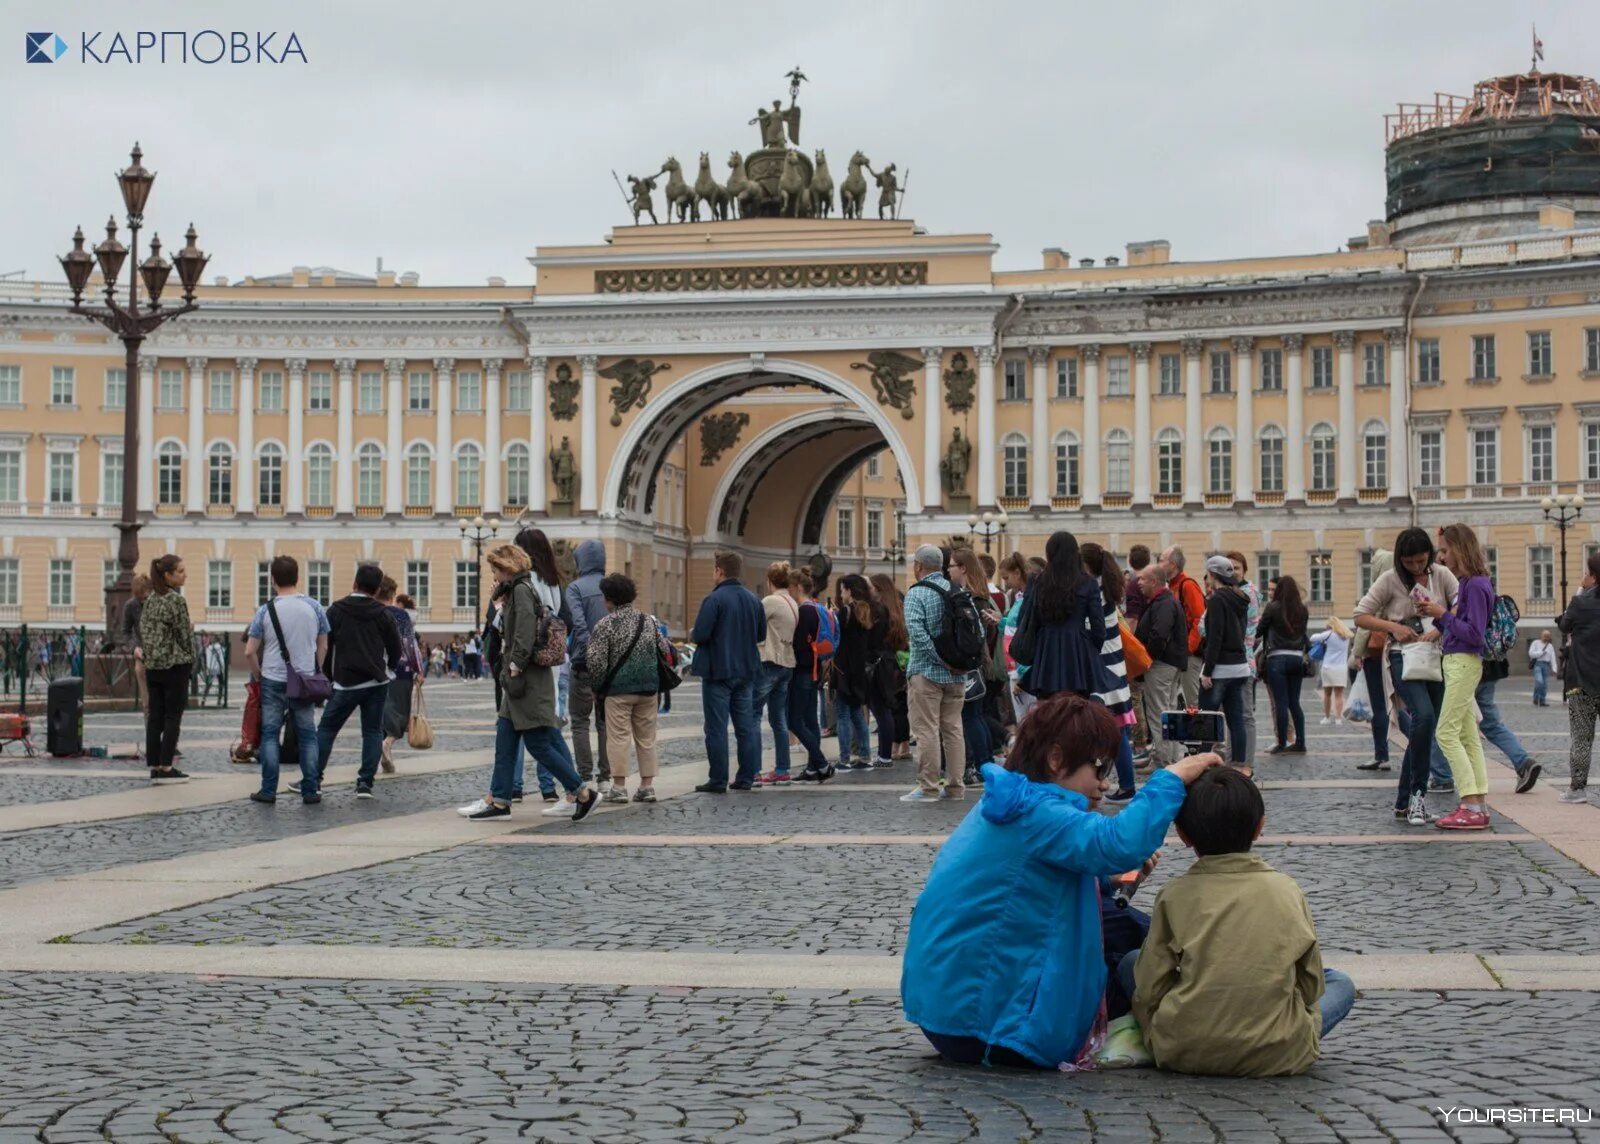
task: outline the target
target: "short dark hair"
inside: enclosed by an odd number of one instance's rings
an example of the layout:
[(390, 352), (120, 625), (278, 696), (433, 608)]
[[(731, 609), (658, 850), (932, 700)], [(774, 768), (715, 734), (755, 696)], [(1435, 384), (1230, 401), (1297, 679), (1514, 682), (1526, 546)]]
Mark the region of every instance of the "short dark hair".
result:
[(1152, 558), (1150, 550), (1145, 544), (1134, 544), (1129, 550), (1129, 565), (1132, 570), (1138, 571), (1148, 566)]
[(1122, 729), (1108, 708), (1097, 702), (1069, 692), (1058, 694), (1037, 704), (1019, 726), (1013, 746), (1005, 761), (1005, 769), (1025, 775), (1033, 782), (1054, 783), (1056, 778), (1050, 760), (1052, 747), (1059, 747), (1067, 774), (1115, 756), (1121, 745)]
[(380, 566), (374, 563), (363, 563), (358, 565), (355, 573), (354, 584), (357, 591), (370, 595), (375, 595), (380, 588), (383, 578), (383, 573)]
[(275, 586), (285, 588), (293, 587), (299, 580), (299, 565), (294, 557), (286, 555), (278, 555), (273, 558), (270, 564), (270, 574), (272, 582)]
[(738, 553), (731, 551), (717, 551), (714, 556), (714, 565), (728, 578), (736, 579), (740, 577), (742, 570), (742, 557)]
[(637, 596), (637, 587), (632, 579), (620, 573), (611, 573), (602, 578), (599, 585), (600, 591), (606, 601), (618, 607), (623, 607), (633, 602)]
[(1590, 553), (1587, 562), (1588, 573), (1600, 581), (1600, 549), (1596, 549), (1595, 551)]
[(1260, 791), (1252, 779), (1237, 770), (1226, 767), (1214, 767), (1204, 772), (1191, 784), (1175, 822), (1200, 856), (1231, 853), (1244, 853), (1251, 850), (1257, 826), (1264, 817), (1264, 804)]

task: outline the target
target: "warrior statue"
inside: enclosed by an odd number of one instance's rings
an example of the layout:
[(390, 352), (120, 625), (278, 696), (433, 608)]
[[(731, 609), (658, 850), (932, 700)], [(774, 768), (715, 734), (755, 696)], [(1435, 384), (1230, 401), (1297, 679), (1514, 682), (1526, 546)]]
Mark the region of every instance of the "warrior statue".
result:
[(568, 437), (563, 436), (560, 444), (550, 455), (552, 479), (556, 494), (555, 499), (558, 503), (573, 503), (576, 482), (575, 460)]
[[(880, 190), (878, 206), (880, 221), (886, 217), (893, 218), (897, 216), (897, 203), (899, 187), (895, 164), (891, 163), (881, 172), (873, 172), (875, 181)], [(869, 165), (868, 170), (872, 170)]]
[(660, 224), (653, 209), (652, 194), (656, 186), (654, 177), (637, 177), (631, 175), (627, 177), (633, 195), (631, 203), (634, 224), (638, 225), (641, 213), (648, 213), (653, 223)]
[(940, 466), (946, 497), (964, 496), (966, 492), (966, 484), (970, 461), (971, 447), (970, 441), (963, 437), (959, 426), (954, 428), (952, 437)]

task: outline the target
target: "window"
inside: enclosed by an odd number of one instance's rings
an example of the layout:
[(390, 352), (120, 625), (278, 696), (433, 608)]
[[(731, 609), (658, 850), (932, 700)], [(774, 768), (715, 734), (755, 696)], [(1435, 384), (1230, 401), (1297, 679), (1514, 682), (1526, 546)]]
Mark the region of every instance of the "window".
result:
[(234, 410), (234, 382), (232, 370), (218, 369), (209, 372), (209, 387), (208, 408), (213, 411), (224, 412)]
[(1474, 335), (1472, 339), (1472, 379), (1477, 380), (1497, 380), (1495, 335)]
[(306, 502), (309, 507), (331, 507), (333, 502), (333, 449), (325, 443), (317, 443), (311, 447), (307, 455), (307, 489)]
[(207, 472), (208, 476), (207, 503), (212, 506), (231, 506), (233, 502), (233, 484), (234, 464), (233, 451), (229, 445), (219, 442), (211, 447), (207, 456)]
[(1498, 548), (1493, 546), (1485, 546), (1485, 555), (1491, 581), (1497, 584), (1499, 580), (1498, 569)]
[(1233, 492), (1233, 440), (1228, 430), (1219, 427), (1212, 430), (1207, 436), (1208, 468), (1208, 491), (1215, 494), (1227, 494)]
[(865, 516), (865, 546), (870, 551), (876, 551), (883, 547), (882, 536), (883, 514), (881, 508), (873, 507), (868, 507)]
[(1528, 374), (1533, 377), (1548, 377), (1553, 374), (1552, 361), (1551, 335), (1549, 331), (1532, 331), (1527, 334), (1528, 346)]
[(22, 500), (21, 483), (23, 458), (21, 451), (13, 448), (0, 450), (0, 502), (9, 503), (17, 503)]
[(1334, 386), (1334, 371), (1333, 348), (1329, 346), (1314, 346), (1311, 350), (1311, 390), (1331, 390)]
[(1498, 429), (1487, 428), (1471, 430), (1472, 466), (1472, 482), (1477, 485), (1494, 485), (1499, 483), (1498, 454)]
[(418, 371), (408, 374), (408, 410), (414, 412), (424, 412), (431, 410), (431, 400), (432, 380), (431, 375), (425, 372)]
[(1126, 355), (1111, 355), (1106, 358), (1107, 374), (1107, 382), (1106, 395), (1111, 396), (1125, 396), (1131, 394), (1130, 373), (1130, 358)]
[(1078, 437), (1070, 431), (1061, 431), (1054, 440), (1055, 469), (1055, 497), (1080, 496), (1080, 445)]
[(431, 576), (429, 562), (418, 560), (408, 560), (405, 566), (405, 590), (412, 598), (419, 610), (429, 608)]
[(50, 404), (54, 406), (71, 406), (75, 404), (75, 369), (71, 367), (52, 367), (52, 375)]
[(1584, 372), (1600, 372), (1600, 328), (1587, 328), (1584, 332), (1585, 341), (1584, 358)]
[(530, 491), (530, 460), (528, 447), (520, 444), (514, 444), (508, 449), (506, 457), (506, 489), (505, 498), (506, 504), (514, 506), (525, 506), (529, 503)]
[(1002, 495), (1008, 497), (1029, 497), (1028, 460), (1028, 444), (1026, 439), (1019, 434), (1011, 433), (1001, 441), (1003, 474), (1002, 483)]
[(875, 454), (866, 461), (866, 477), (876, 479), (880, 477), (880, 459), (879, 455)]
[(160, 410), (173, 411), (181, 410), (184, 405), (184, 378), (183, 371), (176, 369), (163, 369), (159, 371), (157, 403)]
[(232, 562), (227, 560), (209, 560), (207, 567), (207, 608), (232, 610)]
[(1363, 489), (1386, 489), (1388, 485), (1388, 436), (1387, 429), (1381, 421), (1372, 420), (1366, 423), (1363, 429)]
[(1063, 357), (1056, 360), (1056, 398), (1075, 398), (1079, 396), (1078, 383), (1078, 359), (1074, 357)]
[(1442, 452), (1443, 448), (1442, 435), (1438, 430), (1420, 431), (1417, 436), (1418, 476), (1419, 487), (1437, 488), (1441, 486), (1443, 473)]
[(1259, 487), (1262, 492), (1283, 492), (1285, 487), (1285, 437), (1283, 431), (1275, 426), (1267, 426), (1262, 431), (1258, 443), (1260, 467)]
[(20, 606), (20, 586), (19, 561), (14, 558), (0, 559), (0, 607), (9, 607), (14, 608)]
[(1533, 425), (1528, 428), (1528, 481), (1533, 482), (1550, 482), (1554, 480), (1554, 427), (1549, 425)]
[(1163, 495), (1182, 495), (1182, 437), (1178, 430), (1168, 427), (1157, 435), (1157, 493)]
[(847, 550), (854, 547), (854, 516), (852, 507), (840, 506), (837, 511), (837, 545), (842, 550)]
[(1591, 422), (1583, 425), (1583, 479), (1589, 481), (1600, 480), (1600, 422)]
[(119, 451), (101, 450), (101, 503), (108, 505), (120, 505), (123, 496), (124, 482), (124, 473), (123, 454)]
[(258, 479), (257, 502), (259, 506), (281, 506), (283, 502), (283, 451), (278, 445), (270, 443), (262, 446), (258, 458)]
[(1108, 433), (1106, 439), (1106, 482), (1105, 489), (1108, 494), (1131, 494), (1132, 439), (1128, 432), (1119, 428)]
[(358, 383), (358, 411), (364, 413), (377, 413), (383, 411), (383, 376), (381, 372), (373, 371), (365, 371), (359, 374)]
[(49, 454), (48, 467), (48, 499), (51, 504), (73, 504), (76, 500), (76, 467), (77, 457), (76, 452), (54, 451)]
[(1256, 552), (1255, 563), (1258, 589), (1264, 601), (1269, 597), (1272, 583), (1281, 578), (1281, 554), (1274, 551)]
[(312, 560), (307, 563), (307, 594), (326, 607), (331, 603), (331, 562), (326, 560)]
[(157, 503), (164, 506), (177, 506), (182, 504), (183, 459), (181, 446), (169, 441), (159, 447), (157, 455)]
[(1268, 392), (1281, 392), (1283, 388), (1283, 351), (1279, 349), (1266, 349), (1261, 352), (1260, 361), (1260, 390)]
[(264, 412), (282, 412), (284, 408), (284, 374), (278, 371), (264, 371), (259, 375), (258, 388), (258, 402), (260, 410)]
[(1552, 600), (1555, 595), (1555, 573), (1553, 548), (1548, 545), (1540, 545), (1529, 548), (1529, 577), (1528, 600)]
[(480, 575), (478, 565), (472, 560), (457, 560), (455, 564), (455, 585), (454, 606), (458, 609), (471, 609), (476, 611), (479, 603), (479, 591)]
[(1309, 582), (1309, 602), (1315, 604), (1331, 604), (1333, 598), (1332, 579), (1332, 554), (1325, 552), (1317, 552), (1310, 555)]
[(126, 368), (112, 368), (106, 370), (104, 385), (104, 405), (107, 410), (123, 410), (126, 406), (127, 384)]
[(308, 374), (309, 411), (328, 411), (332, 409), (333, 385), (332, 374), (328, 371), (313, 371)]
[(369, 442), (361, 445), (357, 452), (357, 477), (356, 502), (359, 507), (380, 507), (383, 502), (383, 476), (381, 451), (376, 444)]
[(48, 567), (48, 602), (50, 607), (69, 608), (74, 605), (74, 587), (73, 564), (72, 559), (50, 559)]
[(407, 470), (407, 506), (415, 508), (432, 506), (432, 494), (431, 458), (426, 446), (415, 443), (408, 452), (406, 460)]
[(1171, 396), (1182, 394), (1182, 366), (1180, 354), (1160, 354), (1158, 361), (1158, 395)]
[(0, 405), (20, 405), (22, 400), (21, 393), (21, 367), (17, 365), (0, 365)]
[(1372, 569), (1374, 554), (1374, 549), (1364, 548), (1358, 552), (1358, 595), (1364, 597), (1370, 588), (1374, 578)]
[(1027, 362), (1021, 359), (1009, 358), (1003, 361), (1003, 385), (1002, 400), (1025, 400), (1027, 396)]
[(1440, 358), (1440, 344), (1438, 339), (1420, 339), (1417, 344), (1417, 380), (1419, 384), (1437, 384), (1441, 381)]
[(458, 448), (456, 456), (456, 504), (460, 506), (480, 506), (480, 494), (481, 456), (477, 446), (465, 444)]
[(1382, 387), (1385, 383), (1385, 354), (1386, 348), (1384, 343), (1363, 343), (1363, 385), (1369, 387)]
[(1335, 433), (1332, 427), (1326, 423), (1319, 423), (1311, 431), (1311, 471), (1310, 488), (1319, 491), (1333, 490), (1336, 486), (1336, 452)]
[(256, 597), (258, 606), (265, 605), (273, 596), (273, 589), (270, 577), (270, 561), (259, 561), (256, 566)]
[(530, 371), (522, 370), (507, 373), (507, 412), (526, 412), (532, 409), (532, 376)]
[(482, 375), (474, 371), (462, 371), (455, 374), (456, 396), (456, 409), (461, 412), (480, 412), (483, 407), (483, 396)]
[(1232, 375), (1232, 354), (1228, 351), (1211, 351), (1210, 356), (1210, 393), (1215, 394), (1228, 394), (1233, 392)]

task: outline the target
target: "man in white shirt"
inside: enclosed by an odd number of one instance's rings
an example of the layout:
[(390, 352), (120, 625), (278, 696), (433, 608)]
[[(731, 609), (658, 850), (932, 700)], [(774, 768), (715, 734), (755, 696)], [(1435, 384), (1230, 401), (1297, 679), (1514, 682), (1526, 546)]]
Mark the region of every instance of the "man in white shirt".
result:
[(1555, 672), (1557, 665), (1557, 652), (1552, 640), (1552, 632), (1542, 629), (1538, 638), (1530, 644), (1529, 655), (1534, 679), (1533, 688), (1533, 702), (1535, 706), (1548, 706), (1547, 695), (1550, 676)]
[(320, 603), (298, 591), (298, 563), (292, 556), (279, 555), (271, 563), (269, 571), (275, 591), (274, 600), (258, 609), (249, 627), (245, 653), (247, 663), (261, 678), (262, 727), (259, 754), (262, 776), (261, 788), (250, 796), (253, 801), (271, 805), (276, 799), (280, 767), (280, 736), (286, 716), (294, 719), (302, 781), (301, 794), (306, 804), (319, 801), (317, 773), (318, 751), (313, 703), (291, 700), (287, 696), (288, 663), (305, 675), (318, 670), (327, 653), (329, 624)]

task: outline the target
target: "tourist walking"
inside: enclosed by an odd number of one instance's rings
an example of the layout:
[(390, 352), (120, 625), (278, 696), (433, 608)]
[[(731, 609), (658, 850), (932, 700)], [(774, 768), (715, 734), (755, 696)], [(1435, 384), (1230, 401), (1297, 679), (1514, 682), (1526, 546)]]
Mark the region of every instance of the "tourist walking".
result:
[(146, 758), (152, 784), (161, 785), (186, 782), (190, 776), (172, 766), (188, 696), (195, 651), (195, 638), (186, 603), (180, 591), (186, 581), (186, 566), (179, 556), (169, 553), (152, 560), (149, 573), (152, 593), (144, 604), (139, 618), (140, 648), (149, 696), (146, 717)]
[(801, 607), (790, 592), (791, 570), (787, 562), (775, 562), (768, 566), (766, 578), (768, 593), (761, 601), (766, 623), (766, 634), (760, 648), (761, 672), (758, 678), (754, 702), (758, 721), (764, 706), (774, 742), (774, 769), (760, 773), (757, 780), (764, 785), (781, 784), (790, 781), (789, 702), (790, 683), (795, 673), (795, 636)]
[(1151, 665), (1144, 676), (1142, 692), (1145, 725), (1149, 728), (1151, 757), (1156, 766), (1165, 766), (1177, 761), (1180, 744), (1165, 740), (1161, 733), (1163, 712), (1177, 709), (1181, 699), (1181, 682), (1188, 665), (1188, 625), (1181, 606), (1167, 584), (1168, 569), (1164, 563), (1149, 563), (1138, 575), (1144, 605), (1135, 634), (1151, 658)]
[(1267, 750), (1269, 754), (1306, 753), (1305, 722), (1301, 699), (1305, 659), (1309, 646), (1307, 631), (1309, 615), (1297, 581), (1286, 575), (1274, 581), (1272, 597), (1263, 611), (1257, 627), (1257, 637), (1263, 653), (1263, 671), (1269, 688), (1275, 733), (1275, 745)]
[(1533, 674), (1533, 689), (1532, 698), (1534, 706), (1548, 706), (1548, 687), (1550, 678), (1556, 673), (1557, 663), (1557, 654), (1550, 630), (1542, 630), (1537, 638), (1530, 644), (1529, 651), (1530, 666)]
[(1319, 677), (1323, 700), (1324, 714), (1320, 721), (1322, 725), (1343, 724), (1342, 714), (1345, 689), (1349, 681), (1349, 663), (1350, 631), (1336, 615), (1329, 619), (1327, 628), (1310, 638), (1313, 649), (1320, 646), (1323, 650), (1319, 658), (1313, 650), (1313, 659), (1320, 658)]
[(387, 701), (389, 683), (399, 665), (402, 648), (394, 619), (376, 597), (384, 576), (378, 565), (358, 564), (350, 593), (327, 608), (329, 631), (326, 673), (333, 687), (317, 727), (318, 758), (316, 791), (307, 793), (302, 785), (298, 788), (305, 802), (317, 801), (336, 737), (353, 711), (360, 713), (361, 757), (354, 791), (358, 799), (370, 799), (382, 755), (383, 715)]
[[(611, 779), (605, 718), (602, 704), (598, 702), (593, 688), (594, 674), (588, 670), (587, 649), (591, 631), (608, 614), (599, 585), (606, 574), (606, 555), (603, 542), (591, 539), (580, 543), (574, 551), (577, 574), (564, 591), (566, 610), (571, 615), (569, 688), (567, 706), (573, 754), (579, 771), (586, 782), (597, 781), (601, 788)], [(598, 773), (596, 769), (596, 755), (589, 742), (592, 723), (598, 740)]]
[(1486, 829), (1490, 823), (1486, 808), (1487, 775), (1474, 707), (1474, 695), (1482, 678), (1485, 635), (1496, 598), (1485, 555), (1472, 529), (1464, 524), (1451, 524), (1440, 530), (1439, 560), (1456, 575), (1458, 585), (1453, 609), (1438, 600), (1418, 601), (1418, 612), (1435, 620), (1442, 630), (1444, 699), (1435, 736), (1450, 767), (1460, 803), (1456, 811), (1438, 818), (1434, 824), (1441, 829), (1462, 830)]
[(976, 553), (969, 546), (952, 550), (947, 573), (954, 589), (965, 591), (972, 596), (983, 628), (984, 639), (980, 665), (965, 677), (966, 695), (962, 710), (965, 757), (964, 781), (969, 785), (981, 782), (980, 766), (992, 761), (996, 750), (995, 733), (990, 721), (989, 696), (1008, 682), (1004, 670), (995, 666), (993, 647), (998, 635), (1002, 614), (992, 595), (987, 590), (987, 579)]
[[(964, 675), (971, 665), (951, 665), (940, 655), (939, 642), (949, 645), (951, 613), (958, 606), (951, 583), (941, 572), (946, 559), (938, 547), (924, 543), (915, 550), (910, 569), (912, 582), (904, 601), (909, 650), (907, 693), (912, 736), (918, 743), (918, 787), (900, 797), (903, 802), (933, 802), (942, 798), (956, 800), (964, 798), (965, 749), (962, 716), (965, 693)], [(946, 782), (941, 795), (939, 783), (941, 764)]]
[[(697, 646), (691, 670), (701, 678), (704, 727), (708, 760), (708, 779), (696, 787), (697, 792), (721, 794), (729, 790), (752, 791), (761, 765), (761, 735), (754, 708), (754, 688), (761, 671), (758, 647), (766, 637), (765, 613), (760, 600), (741, 583), (742, 559), (737, 553), (723, 551), (713, 557), (713, 590), (702, 600), (690, 637)], [(731, 715), (737, 748), (737, 772), (729, 782), (728, 727)]]
[(796, 604), (798, 616), (793, 641), (795, 667), (790, 678), (787, 725), (808, 757), (806, 766), (796, 778), (802, 781), (826, 781), (835, 776), (835, 768), (822, 752), (818, 697), (822, 678), (828, 670), (832, 652), (831, 642), (827, 647), (828, 660), (822, 659), (819, 641), (826, 614), (825, 609), (813, 598), (814, 586), (812, 575), (806, 568), (796, 568), (789, 571), (790, 597)]
[(288, 696), (290, 668), (298, 675), (309, 676), (320, 672), (328, 651), (330, 624), (322, 605), (299, 591), (299, 564), (293, 557), (281, 554), (271, 560), (269, 573), (275, 596), (257, 610), (248, 628), (245, 655), (247, 665), (260, 676), (261, 730), (258, 754), (261, 772), (261, 786), (249, 796), (258, 803), (275, 804), (280, 776), (281, 735), (286, 720), (293, 724), (302, 802), (319, 802), (318, 745), (314, 702), (310, 697)]
[[(552, 544), (544, 530), (534, 527), (524, 527), (518, 533), (512, 543), (529, 557), (530, 582), (538, 607), (551, 617), (560, 619), (570, 631), (573, 623), (563, 590)], [(542, 813), (548, 816), (570, 816), (576, 811), (577, 803), (572, 796), (555, 798), (555, 777), (540, 755), (530, 752), (517, 754), (513, 772), (513, 799), (520, 802), (524, 786), (527, 755), (534, 757), (537, 782), (545, 802), (550, 803)], [(547, 669), (553, 678), (556, 691), (555, 726), (561, 727), (565, 718), (560, 690), (563, 676), (570, 666), (570, 654), (561, 664)], [(501, 597), (502, 619), (502, 660), (504, 655), (504, 613), (511, 591), (511, 580), (498, 583), (496, 594)], [(569, 750), (568, 757), (582, 778), (583, 770)], [(496, 711), (500, 709), (499, 697), (504, 688), (504, 675), (502, 671), (500, 690), (497, 694)], [(585, 784), (595, 786), (589, 778), (584, 777)], [(562, 750), (568, 750), (563, 741)]]
[(1129, 801), (1135, 792), (1132, 734), (1135, 715), (1118, 612), (1126, 596), (1125, 577), (1116, 561), (1099, 543), (1089, 542), (1080, 547), (1085, 570), (1099, 581), (1105, 621), (1105, 640), (1101, 648), (1101, 659), (1112, 685), (1106, 690), (1094, 693), (1094, 697), (1111, 711), (1122, 731), (1123, 740), (1115, 761), (1117, 788), (1106, 796), (1108, 802), (1117, 803)]
[[(1385, 669), (1387, 632), (1360, 627), (1359, 623), (1350, 644), (1350, 662), (1361, 674), (1366, 686), (1371, 713), (1370, 728), (1373, 744), (1373, 758), (1369, 763), (1358, 764), (1356, 769), (1369, 771), (1390, 770), (1389, 733), (1389, 677)], [(1373, 582), (1394, 567), (1393, 551), (1379, 547), (1373, 552), (1371, 566)]]
[(468, 633), (463, 648), (463, 674), (466, 679), (475, 681), (481, 677), (481, 645), (478, 633), (474, 631)]
[(630, 578), (617, 572), (601, 578), (600, 590), (608, 614), (589, 630), (586, 660), (596, 694), (603, 697), (608, 755), (612, 765), (610, 785), (604, 796), (607, 802), (627, 802), (630, 741), (637, 756), (640, 785), (633, 797), (634, 802), (655, 802), (654, 782), (658, 772), (656, 743), (657, 709), (661, 664), (672, 652), (659, 630), (658, 618), (635, 607), (637, 588)]
[(410, 598), (399, 596), (397, 582), (386, 574), (380, 582), (377, 598), (395, 623), (401, 646), (400, 660), (389, 683), (384, 711), (380, 766), (383, 773), (390, 774), (395, 772), (392, 753), (393, 744), (406, 736), (411, 719), (414, 690), (420, 686), (420, 651), (417, 646), (414, 623), (411, 613), (399, 602)]
[(1567, 803), (1586, 803), (1588, 799), (1586, 788), (1592, 757), (1597, 719), (1600, 714), (1600, 549), (1589, 554), (1581, 591), (1570, 601), (1557, 621), (1558, 628), (1568, 640), (1565, 681), (1570, 734), (1570, 787), (1561, 793), (1560, 801)]
[(874, 701), (873, 678), (887, 645), (887, 617), (882, 607), (873, 602), (869, 582), (859, 574), (845, 575), (839, 583), (845, 598), (839, 647), (832, 668), (837, 691), (837, 717), (839, 752), (838, 769), (872, 769), (874, 765), (866, 715), (870, 707), (877, 722), (880, 747), (877, 753), (879, 766), (890, 767), (888, 736), (893, 730), (881, 703)]
[(893, 729), (889, 756), (891, 760), (911, 758), (909, 719), (907, 704), (905, 669), (909, 659), (909, 646), (905, 624), (903, 599), (892, 578), (884, 573), (877, 573), (870, 577), (873, 599), (884, 610), (886, 622), (885, 655), (880, 661), (875, 685), (890, 717)]
[(1225, 719), (1228, 737), (1228, 759), (1235, 768), (1252, 773), (1244, 757), (1247, 742), (1243, 709), (1243, 692), (1250, 681), (1244, 639), (1248, 602), (1246, 594), (1238, 586), (1232, 562), (1225, 556), (1211, 556), (1206, 563), (1207, 594), (1205, 617), (1206, 636), (1203, 646), (1203, 664), (1198, 702), (1201, 709), (1222, 711)]
[(1197, 702), (1200, 685), (1199, 681), (1202, 667), (1200, 624), (1205, 612), (1206, 598), (1198, 583), (1185, 572), (1186, 558), (1181, 547), (1174, 545), (1166, 549), (1161, 556), (1162, 563), (1167, 565), (1169, 588), (1182, 606), (1189, 628), (1189, 664), (1182, 682), (1183, 696), (1186, 706), (1192, 706)]

